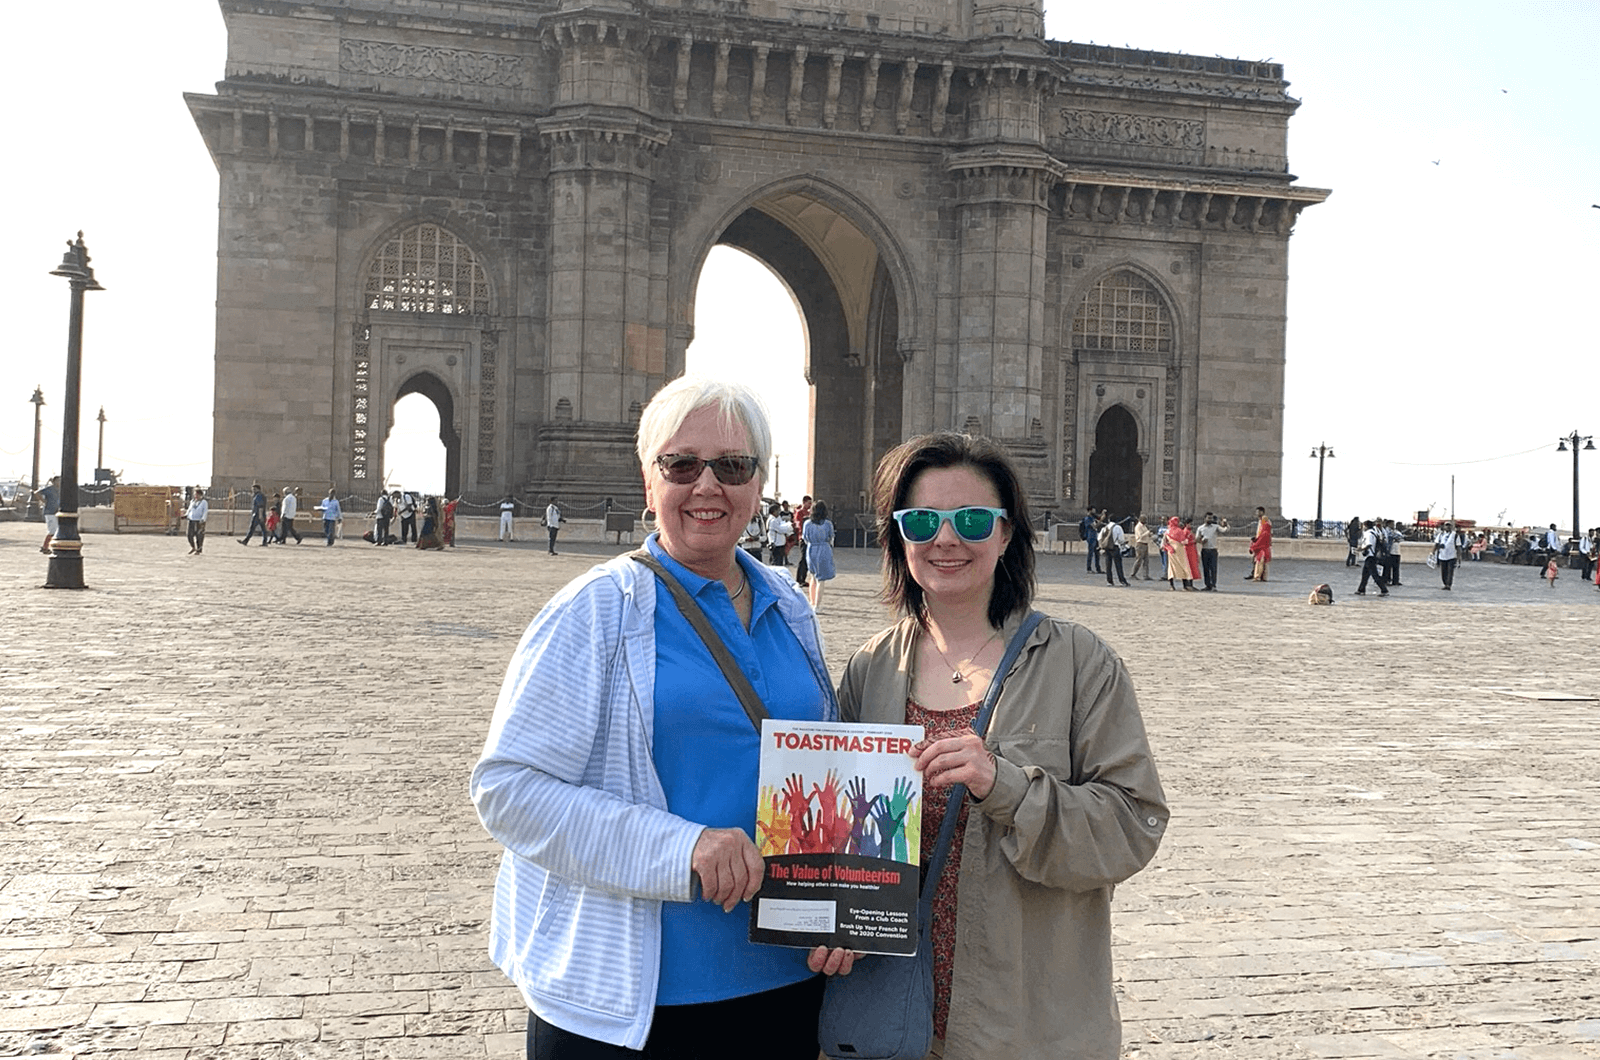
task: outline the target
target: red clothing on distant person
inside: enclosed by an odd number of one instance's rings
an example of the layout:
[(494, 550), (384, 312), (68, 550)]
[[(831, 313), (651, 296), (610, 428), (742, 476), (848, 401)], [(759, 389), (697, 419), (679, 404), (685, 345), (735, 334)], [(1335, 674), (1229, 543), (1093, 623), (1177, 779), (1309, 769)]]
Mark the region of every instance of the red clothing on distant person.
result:
[(1272, 558), (1271, 548), (1272, 538), (1272, 531), (1270, 522), (1265, 516), (1259, 520), (1257, 530), (1255, 535), (1251, 540), (1249, 551), (1259, 564), (1270, 562)]

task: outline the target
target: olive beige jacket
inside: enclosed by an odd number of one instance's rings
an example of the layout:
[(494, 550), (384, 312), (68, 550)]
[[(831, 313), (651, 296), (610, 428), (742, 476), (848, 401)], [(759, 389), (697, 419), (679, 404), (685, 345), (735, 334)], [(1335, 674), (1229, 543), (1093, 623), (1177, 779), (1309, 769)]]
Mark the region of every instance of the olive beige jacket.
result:
[[(999, 698), (985, 742), (997, 758), (995, 788), (968, 813), (960, 872), (951, 1002), (944, 1056), (948, 1060), (1115, 1060), (1120, 1051), (1120, 1019), (1112, 982), (1110, 904), (1114, 886), (1142, 869), (1154, 855), (1167, 824), (1168, 812), (1131, 682), (1121, 660), (1094, 633), (1071, 622), (1046, 620), (1031, 634)], [(920, 629), (908, 618), (871, 639), (849, 661), (838, 693), (842, 719), (867, 722), (903, 723)], [(1005, 643), (1025, 617), (1019, 613), (1005, 624)]]

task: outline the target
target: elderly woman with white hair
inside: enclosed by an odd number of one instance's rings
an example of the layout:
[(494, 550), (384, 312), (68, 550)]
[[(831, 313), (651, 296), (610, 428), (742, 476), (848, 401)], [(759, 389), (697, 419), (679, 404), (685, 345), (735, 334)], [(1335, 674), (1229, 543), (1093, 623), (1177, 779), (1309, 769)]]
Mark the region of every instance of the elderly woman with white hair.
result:
[(760, 503), (772, 432), (760, 400), (745, 386), (685, 376), (663, 387), (642, 415), (637, 442), (646, 496), (659, 528), (643, 545), (655, 569), (631, 552), (592, 569), (558, 592), (531, 623), (511, 661), (470, 789), (484, 827), (504, 846), (490, 930), (490, 955), (519, 988), (531, 1010), (526, 1041), (530, 1059), (743, 1056), (815, 1060), (823, 975), (848, 973), (854, 958), (849, 951), (762, 946), (748, 942), (749, 903), (764, 873), (752, 832), (757, 818), (759, 734), (724, 671), (662, 580), (669, 573), (700, 608), (772, 718), (834, 721), (838, 711), (814, 613), (791, 581), (742, 552), (737, 543)]

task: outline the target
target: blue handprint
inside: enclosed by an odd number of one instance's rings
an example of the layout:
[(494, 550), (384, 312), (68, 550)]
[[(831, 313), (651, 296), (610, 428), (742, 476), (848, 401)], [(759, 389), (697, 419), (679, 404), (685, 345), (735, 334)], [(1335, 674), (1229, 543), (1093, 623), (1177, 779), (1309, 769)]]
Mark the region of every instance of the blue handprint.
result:
[[(894, 814), (892, 801), (881, 795), (873, 802), (873, 814), (877, 832), (876, 846), (881, 853), (873, 856), (893, 857), (904, 862), (905, 838), (902, 826), (905, 818), (904, 812)], [(891, 856), (891, 847), (903, 853)]]
[[(868, 823), (863, 827), (863, 835), (859, 851), (862, 856), (874, 858), (884, 856), (879, 836), (874, 830), (872, 824)], [(882, 810), (886, 812), (888, 803), (885, 796), (879, 795), (872, 800), (868, 807), (869, 814), (876, 813)]]

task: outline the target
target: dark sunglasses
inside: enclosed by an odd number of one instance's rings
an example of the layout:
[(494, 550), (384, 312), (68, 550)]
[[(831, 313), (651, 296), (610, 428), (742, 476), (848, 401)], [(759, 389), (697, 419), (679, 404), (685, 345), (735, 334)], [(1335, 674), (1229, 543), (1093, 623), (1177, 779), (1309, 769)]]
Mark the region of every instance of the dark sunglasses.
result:
[(709, 465), (718, 481), (726, 485), (742, 485), (749, 482), (757, 471), (758, 463), (757, 457), (740, 455), (724, 456), (709, 460), (686, 454), (661, 454), (655, 457), (655, 463), (666, 480), (674, 484), (692, 484), (700, 478), (705, 467)]
[(959, 537), (966, 541), (974, 543), (986, 541), (993, 535), (998, 519), (1007, 518), (1006, 509), (992, 507), (970, 506), (951, 510), (919, 508), (897, 510), (892, 513), (903, 539), (910, 543), (928, 543), (936, 537), (943, 522), (948, 520)]

